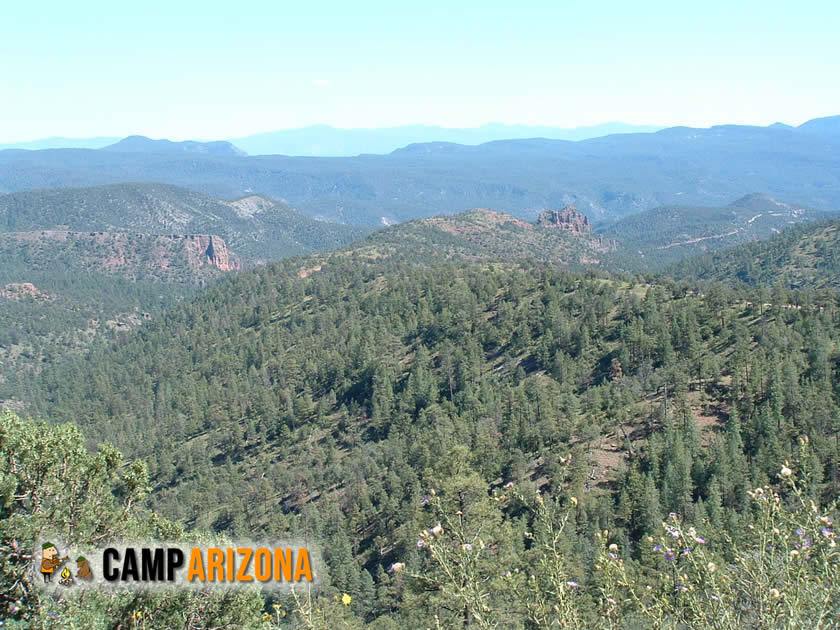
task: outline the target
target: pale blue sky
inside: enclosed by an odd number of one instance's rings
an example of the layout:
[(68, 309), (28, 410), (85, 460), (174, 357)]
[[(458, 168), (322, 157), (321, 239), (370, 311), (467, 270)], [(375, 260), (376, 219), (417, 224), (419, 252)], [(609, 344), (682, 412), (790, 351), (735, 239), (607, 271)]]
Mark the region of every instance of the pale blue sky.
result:
[(769, 124), (778, 120), (795, 125), (813, 117), (840, 114), (840, 46), (836, 29), (840, 21), (840, 2), (709, 1), (701, 2), (571, 2), (426, 1), (409, 4), (390, 1), (146, 1), (136, 2), (47, 0), (39, 3), (0, 2), (0, 144), (55, 135), (76, 137), (138, 133), (154, 137), (217, 139), (323, 123), (341, 127), (381, 127), (417, 123), (474, 127), (490, 121), (570, 127), (617, 120), (641, 124), (706, 126), (721, 123)]

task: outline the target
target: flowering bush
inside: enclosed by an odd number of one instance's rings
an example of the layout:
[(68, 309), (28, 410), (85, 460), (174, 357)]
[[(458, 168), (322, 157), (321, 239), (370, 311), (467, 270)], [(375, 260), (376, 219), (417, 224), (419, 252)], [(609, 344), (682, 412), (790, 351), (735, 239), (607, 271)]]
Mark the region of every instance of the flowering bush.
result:
[(840, 618), (840, 556), (833, 527), (837, 503), (820, 508), (810, 497), (805, 473), (800, 479), (788, 462), (779, 469), (777, 483), (750, 490), (752, 512), (744, 517), (743, 532), (700, 532), (709, 522), (693, 526), (673, 512), (662, 524), (661, 535), (644, 539), (636, 561), (607, 530), (596, 534), (597, 552), (589, 571), (582, 571), (570, 546), (575, 534), (569, 531), (570, 515), (578, 502), (543, 499), (528, 501), (511, 489), (505, 489), (511, 498), (496, 503), (502, 510), (521, 509), (527, 510), (529, 529), (520, 532), (523, 549), (506, 565), (496, 547), (485, 544), (491, 534), (478, 522), (466, 527), (460, 516), (443, 514), (441, 502), (433, 497), (426, 502), (443, 524), (424, 533), (419, 550), (429, 561), (429, 570), (413, 575), (421, 584), (434, 584), (436, 593), (447, 593), (463, 612), (457, 617), (436, 617), (437, 627), (462, 627), (469, 622), (481, 628), (822, 628), (835, 628)]
[(621, 559), (603, 546), (597, 567), (604, 577), (601, 593), (605, 615), (611, 627), (619, 625), (618, 620), (628, 615), (645, 617), (654, 627), (676, 627), (682, 623), (691, 627), (736, 628), (762, 627), (835, 628), (840, 610), (840, 558), (829, 512), (834, 512), (836, 505), (822, 511), (808, 497), (787, 464), (779, 472), (780, 488), (767, 486), (750, 491), (756, 514), (746, 533), (737, 540), (724, 533), (725, 544), (719, 549), (711, 549), (692, 527), (688, 527), (673, 513), (663, 525), (664, 535), (651, 549), (662, 557), (651, 582), (643, 584), (626, 567)]

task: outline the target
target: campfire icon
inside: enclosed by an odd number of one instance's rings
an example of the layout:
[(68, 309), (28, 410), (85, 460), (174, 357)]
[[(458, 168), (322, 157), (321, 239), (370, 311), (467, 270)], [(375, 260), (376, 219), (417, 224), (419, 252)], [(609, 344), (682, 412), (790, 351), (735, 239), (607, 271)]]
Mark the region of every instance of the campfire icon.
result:
[(39, 564), (37, 557), (33, 554), (34, 568), (42, 574), (45, 584), (51, 583), (54, 574), (58, 577), (58, 582), (62, 587), (85, 586), (93, 581), (93, 573), (88, 559), (83, 555), (76, 553), (76, 567), (78, 571), (75, 575), (71, 566), (64, 566), (70, 559), (71, 553), (65, 548), (63, 556), (59, 552), (59, 548), (52, 542), (45, 542), (41, 545), (42, 552)]
[(72, 572), (65, 566), (60, 575), (61, 577), (59, 583), (64, 586), (72, 586), (73, 582)]

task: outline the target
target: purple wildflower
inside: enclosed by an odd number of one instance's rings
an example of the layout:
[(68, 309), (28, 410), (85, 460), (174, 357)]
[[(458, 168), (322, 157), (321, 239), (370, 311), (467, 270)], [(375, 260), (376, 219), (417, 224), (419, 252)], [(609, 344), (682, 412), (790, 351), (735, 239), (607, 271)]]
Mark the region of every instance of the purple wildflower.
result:
[(831, 537), (833, 533), (831, 529), (827, 527), (824, 527), (821, 531), (822, 535), (826, 538), (830, 538)]
[(657, 552), (661, 551), (663, 546), (658, 544), (652, 548), (652, 551)]
[(426, 546), (426, 541), (423, 539), (421, 539), (417, 541), (417, 546), (418, 548), (422, 548)]
[(422, 506), (426, 506), (431, 499), (432, 498), (428, 495), (425, 495), (421, 500), (420, 502)]
[(675, 556), (673, 551), (667, 551), (665, 554), (665, 559), (670, 562), (673, 561)]

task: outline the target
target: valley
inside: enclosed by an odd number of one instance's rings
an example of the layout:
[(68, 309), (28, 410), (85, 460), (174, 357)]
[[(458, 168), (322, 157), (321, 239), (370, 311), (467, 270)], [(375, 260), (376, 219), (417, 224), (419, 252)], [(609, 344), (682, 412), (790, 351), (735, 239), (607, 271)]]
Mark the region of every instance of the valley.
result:
[(0, 630), (839, 630), (840, 613), (840, 96), (839, 3), (424, 2), (210, 3), (152, 0), (142, 3), (5, 3), (0, 13), (3, 80), (0, 101)]
[[(168, 539), (299, 539), (322, 552), (327, 574), (311, 605), (291, 595), (193, 593), (91, 600), (86, 609), (99, 619), (154, 618), (154, 627), (177, 624), (185, 613), (231, 627), (421, 628), (438, 619), (447, 627), (607, 627), (612, 614), (643, 628), (652, 610), (633, 599), (637, 585), (669, 602), (661, 615), (697, 622), (674, 598), (672, 565), (704, 596), (692, 601), (705, 619), (721, 597), (736, 602), (739, 616), (721, 627), (758, 627), (760, 592), (742, 576), (774, 566), (779, 584), (826, 611), (838, 600), (817, 581), (796, 582), (800, 563), (787, 547), (768, 551), (765, 537), (797, 536), (819, 553), (822, 581), (840, 570), (828, 521), (837, 517), (840, 351), (836, 205), (800, 186), (789, 198), (751, 192), (716, 185), (715, 205), (661, 205), (661, 193), (600, 203), (568, 189), (551, 204), (519, 184), (514, 166), (502, 187), (492, 184), (495, 161), (530, 152), (545, 170), (562, 146), (543, 140), (477, 146), (414, 146), (360, 163), (393, 160), (412, 167), (381, 166), (388, 182), (359, 196), (362, 175), (342, 179), (326, 192), (349, 224), (326, 222), (263, 194), (216, 196), (167, 183), (121, 183), (18, 191), (0, 197), (0, 314), (0, 470), (8, 481), (0, 528), (5, 551), (60, 521), (64, 497), (71, 496), (88, 520), (62, 527), (79, 541), (139, 535)], [(242, 156), (226, 143), (163, 142), (134, 137), (101, 150), (96, 178), (118, 166), (146, 176), (165, 163), (175, 169), (212, 165), (226, 173), (212, 184), (219, 195), (242, 165), (295, 160)], [(461, 178), (479, 163), (484, 174), (454, 201), (439, 171), (447, 162), (446, 177)], [(30, 620), (57, 613), (28, 596), (2, 609)], [(5, 586), (26, 584), (26, 562), (6, 551), (12, 559), (0, 567)], [(393, 213), (381, 195), (402, 184), (419, 201)], [(441, 196), (432, 202), (414, 185), (423, 177), (435, 178)], [(299, 183), (272, 173), (273, 189), (292, 194)], [(774, 492), (784, 507), (768, 513), (760, 499)], [(627, 138), (589, 141), (591, 151), (608, 142), (612, 154)], [(698, 136), (715, 147), (732, 129)], [(554, 178), (530, 169), (542, 187), (560, 186)], [(306, 199), (329, 184), (310, 177)], [(683, 132), (650, 133), (666, 145)], [(795, 190), (778, 179), (761, 190)], [(645, 161), (632, 152), (622, 157), (639, 168)], [(461, 209), (476, 198), (498, 204)], [(712, 572), (739, 585), (711, 583)], [(475, 587), (483, 594), (475, 602), (463, 594)], [(69, 153), (63, 167), (89, 155)], [(591, 157), (573, 159), (582, 173)]]

